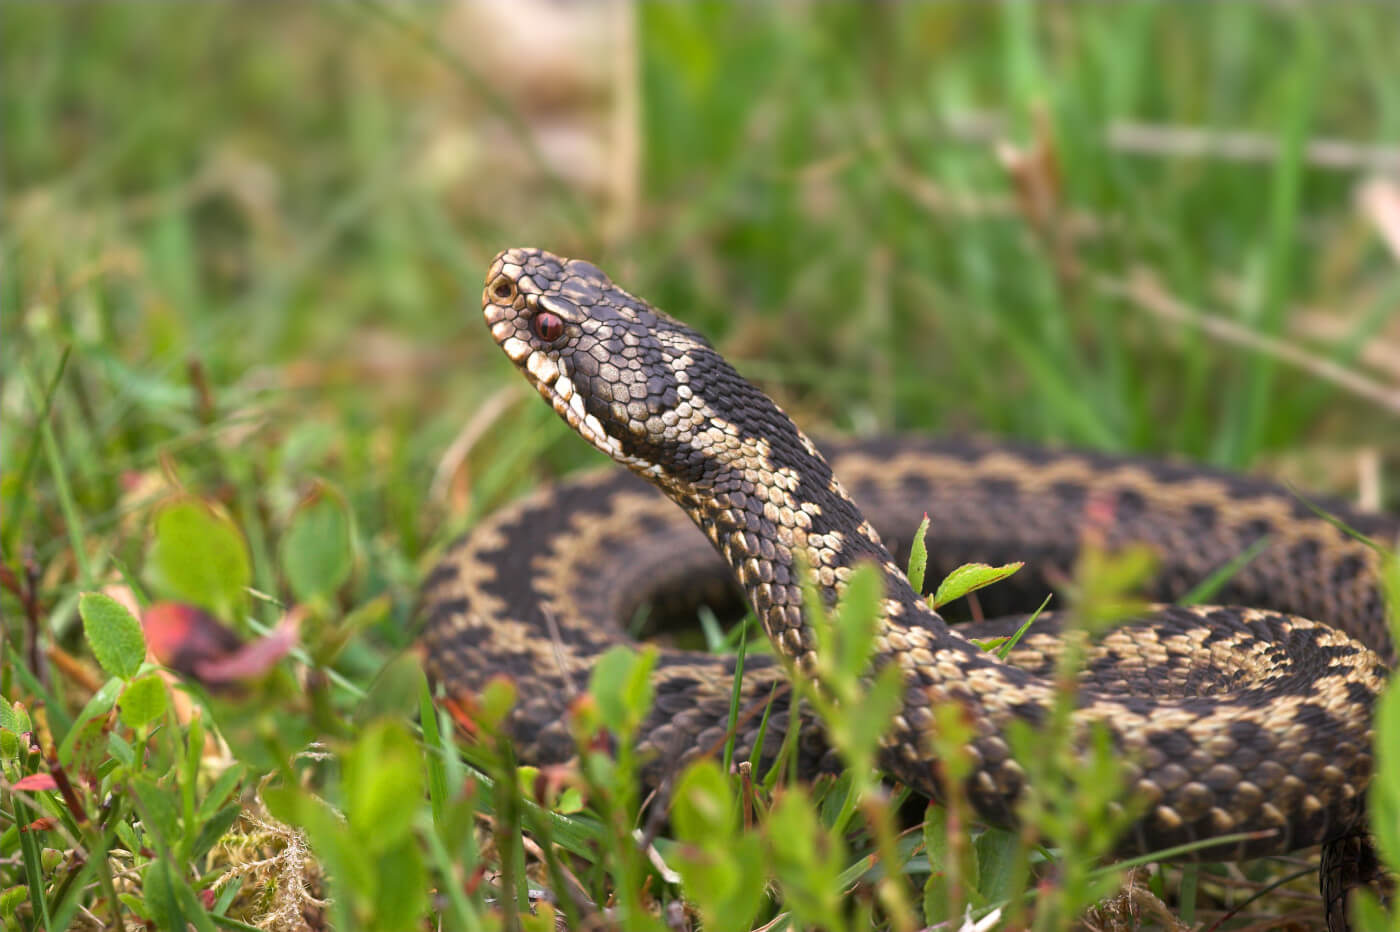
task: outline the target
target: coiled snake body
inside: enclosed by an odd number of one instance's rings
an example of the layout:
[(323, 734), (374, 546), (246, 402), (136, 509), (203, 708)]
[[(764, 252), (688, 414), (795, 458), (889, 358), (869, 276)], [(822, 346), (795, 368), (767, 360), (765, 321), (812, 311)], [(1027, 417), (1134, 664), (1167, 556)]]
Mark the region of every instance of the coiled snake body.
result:
[[(881, 747), (880, 766), (923, 794), (941, 793), (927, 738), (935, 704), (958, 702), (973, 725), (967, 797), (986, 820), (1008, 824), (1025, 777), (1004, 739), (1009, 721), (1042, 722), (1053, 699), (1054, 621), (1039, 623), (1005, 662), (973, 645), (915, 594), (887, 545), (906, 548), (921, 513), (930, 514), (930, 579), (963, 562), (1027, 560), (1029, 571), (985, 592), (988, 610), (1011, 609), (1021, 592), (1040, 594), (1073, 564), (1086, 521), (1094, 520), (1109, 546), (1144, 541), (1161, 557), (1151, 596), (1174, 599), (1253, 546), (1260, 552), (1231, 578), (1217, 599), (1252, 607), (1162, 607), (1097, 643), (1081, 676), (1076, 723), (1102, 722), (1112, 736), (1144, 813), (1122, 840), (1122, 850), (1147, 852), (1239, 832), (1268, 830), (1263, 837), (1207, 849), (1209, 858), (1244, 858), (1348, 838), (1364, 830), (1364, 798), (1371, 771), (1371, 709), (1392, 661), (1376, 553), (1316, 514), (1294, 495), (1266, 483), (1204, 470), (1100, 456), (912, 440), (870, 441), (835, 447), (830, 463), (773, 402), (735, 372), (702, 336), (619, 288), (593, 265), (532, 249), (511, 249), (492, 261), (483, 294), (484, 318), (501, 348), (552, 407), (584, 438), (646, 481), (619, 471), (584, 476), (537, 494), (481, 525), (451, 550), (425, 583), (423, 644), (429, 673), (451, 693), (473, 692), (501, 672), (522, 683), (509, 726), (525, 761), (550, 764), (574, 756), (564, 713), (600, 653), (619, 641), (639, 609), (686, 614), (699, 602), (734, 603), (736, 583), (775, 647), (804, 675), (815, 670), (816, 640), (802, 613), (797, 565), (811, 566), (825, 598), (838, 597), (854, 565), (866, 560), (881, 568), (884, 592), (875, 663), (899, 665), (905, 686), (901, 708)], [(657, 664), (654, 707), (640, 738), (650, 780), (658, 782), (692, 754), (720, 746), (728, 722), (734, 659), (665, 648)], [(775, 657), (749, 656), (740, 703), (762, 707), (786, 672)], [(802, 751), (808, 766), (828, 764), (817, 723), (803, 723)], [(1396, 520), (1340, 512), (1358, 530), (1394, 540)], [(780, 692), (769, 715), (767, 755), (786, 731), (787, 697)], [(736, 753), (750, 755), (759, 722), (741, 719)]]

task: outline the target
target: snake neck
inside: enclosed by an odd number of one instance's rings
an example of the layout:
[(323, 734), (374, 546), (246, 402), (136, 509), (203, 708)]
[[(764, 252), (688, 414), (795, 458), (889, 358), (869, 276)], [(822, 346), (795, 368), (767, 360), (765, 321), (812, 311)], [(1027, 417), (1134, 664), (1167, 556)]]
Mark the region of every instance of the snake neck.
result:
[[(828, 607), (841, 598), (852, 570), (860, 563), (872, 563), (882, 574), (881, 638), (910, 624), (936, 635), (947, 636), (944, 621), (917, 595), (885, 546), (812, 442), (774, 402), (735, 373), (716, 353), (691, 350), (691, 364), (685, 370), (691, 405), (704, 416), (704, 424), (681, 449), (655, 450), (644, 436), (624, 445), (634, 470), (658, 486), (688, 513), (731, 567), (775, 647), (808, 673), (815, 669), (816, 638), (802, 611), (802, 574), (808, 571)], [(654, 467), (665, 453), (664, 467)]]

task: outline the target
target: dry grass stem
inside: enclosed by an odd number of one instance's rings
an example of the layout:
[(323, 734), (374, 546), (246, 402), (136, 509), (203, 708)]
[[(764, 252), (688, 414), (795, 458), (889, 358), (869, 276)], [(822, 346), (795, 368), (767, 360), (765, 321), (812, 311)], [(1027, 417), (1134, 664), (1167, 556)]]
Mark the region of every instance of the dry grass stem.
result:
[(1387, 385), (1280, 339), (1258, 333), (1234, 321), (1190, 307), (1165, 291), (1151, 271), (1139, 269), (1127, 281), (1100, 275), (1093, 279), (1095, 287), (1103, 293), (1125, 300), (1132, 306), (1148, 311), (1165, 320), (1197, 327), (1211, 337), (1232, 345), (1270, 357), (1325, 381), (1394, 415), (1400, 415), (1400, 387)]

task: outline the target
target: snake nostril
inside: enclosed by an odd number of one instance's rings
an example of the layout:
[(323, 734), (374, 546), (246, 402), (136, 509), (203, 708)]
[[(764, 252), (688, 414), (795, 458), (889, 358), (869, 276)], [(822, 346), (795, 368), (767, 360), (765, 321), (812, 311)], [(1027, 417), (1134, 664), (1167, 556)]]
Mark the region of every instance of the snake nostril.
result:
[(495, 285), (492, 290), (496, 298), (503, 300), (509, 300), (513, 298), (514, 294), (514, 286), (508, 279), (502, 278)]

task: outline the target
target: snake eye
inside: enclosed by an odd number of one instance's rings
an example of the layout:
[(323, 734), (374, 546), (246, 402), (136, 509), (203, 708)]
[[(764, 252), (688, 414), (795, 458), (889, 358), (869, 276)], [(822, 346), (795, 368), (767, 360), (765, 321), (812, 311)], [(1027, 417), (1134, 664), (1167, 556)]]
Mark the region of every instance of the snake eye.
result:
[(547, 343), (551, 343), (557, 340), (564, 334), (564, 321), (557, 315), (546, 311), (542, 311), (533, 316), (531, 323), (531, 328), (534, 335), (540, 340)]
[(514, 284), (507, 278), (502, 277), (497, 281), (492, 290), (495, 297), (504, 301), (510, 300), (514, 297), (515, 289)]

